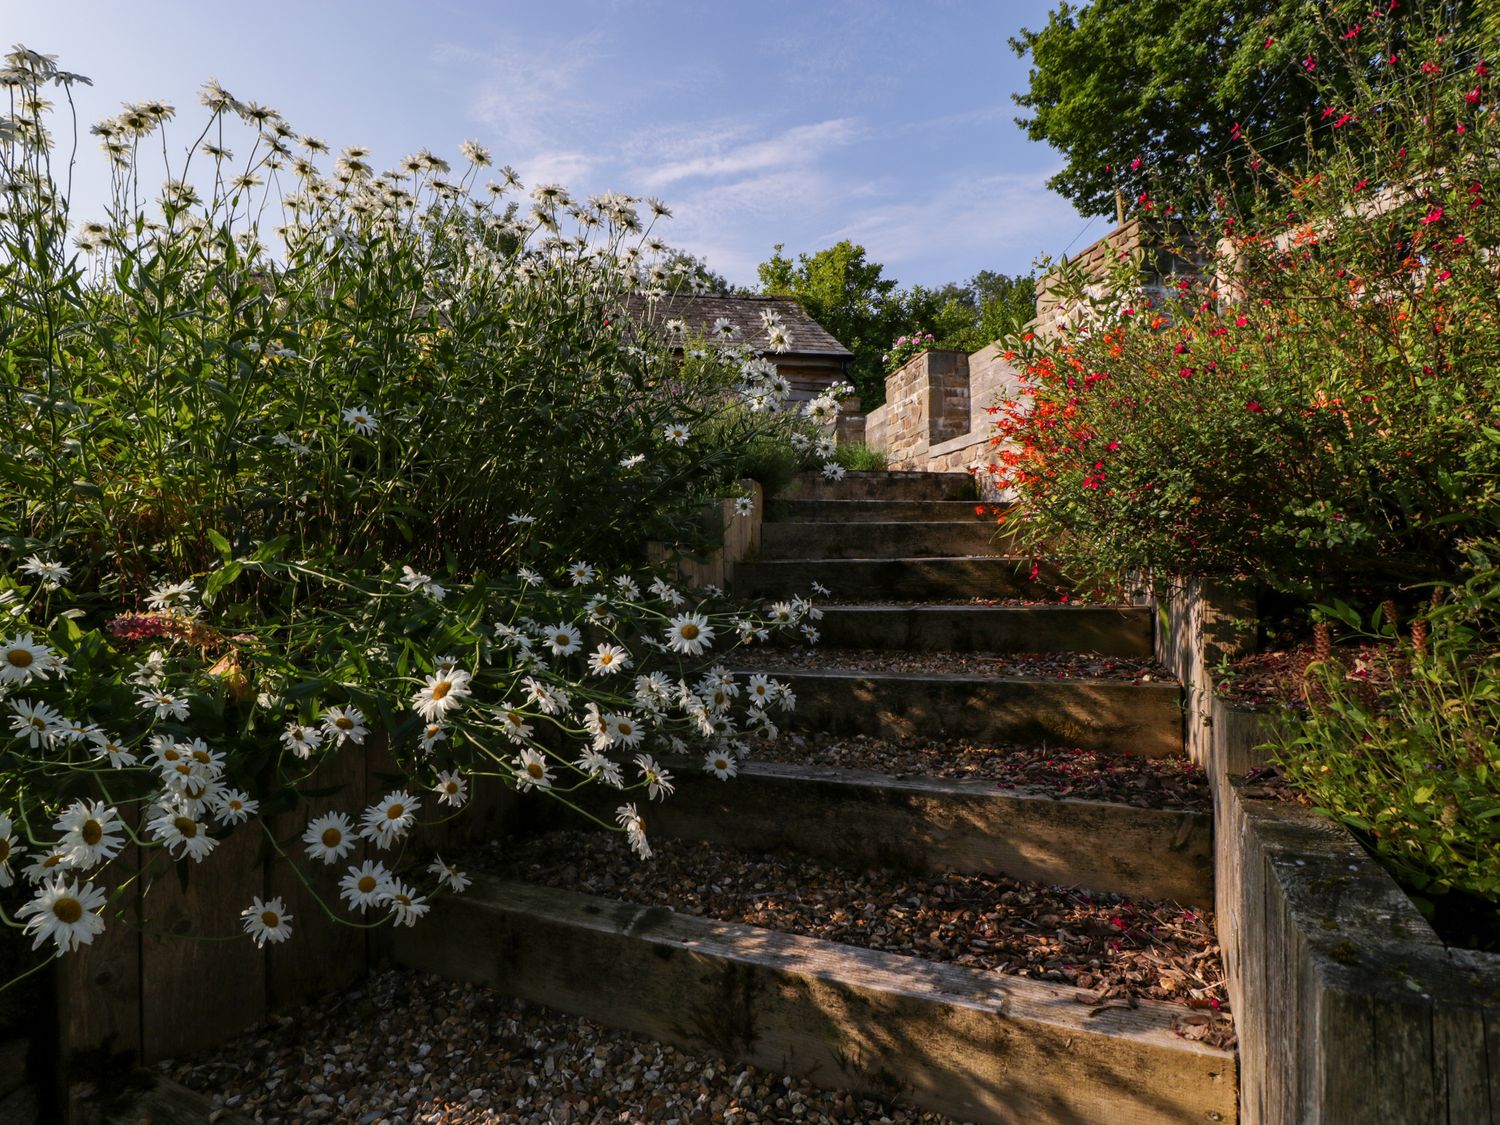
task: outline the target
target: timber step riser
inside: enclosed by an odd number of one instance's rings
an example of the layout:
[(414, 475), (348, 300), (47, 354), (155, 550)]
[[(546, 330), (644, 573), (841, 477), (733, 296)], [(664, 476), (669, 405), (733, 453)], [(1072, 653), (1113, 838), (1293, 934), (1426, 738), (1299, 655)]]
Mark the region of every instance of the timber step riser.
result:
[(803, 475), (795, 478), (782, 494), (785, 498), (823, 500), (894, 500), (905, 501), (960, 500), (976, 503), (978, 498), (973, 478), (966, 474), (911, 472), (849, 473), (840, 481), (827, 481), (815, 475)]
[(1137, 1008), (1090, 1009), (1071, 989), (746, 926), (481, 876), (465, 895), (437, 898), (426, 927), (390, 932), (396, 959), (418, 970), (479, 983), (563, 1011), (692, 1048), (709, 1047), (731, 1058), (834, 1087), (912, 1103), (966, 1121), (1073, 1123), (1104, 1121), (1126, 1125), (1234, 1120), (1234, 1056), (1178, 1038), (1171, 1029), (1176, 1009), (1146, 1000)]
[(835, 599), (940, 601), (945, 600), (1026, 598), (1039, 600), (1048, 597), (1052, 589), (1047, 583), (1058, 581), (1056, 573), (1043, 565), (1036, 580), (1030, 579), (1031, 561), (1007, 557), (955, 558), (848, 559), (761, 561), (736, 563), (730, 580), (733, 591), (739, 596), (788, 597), (794, 594), (808, 594), (814, 581), (829, 589)]
[(994, 652), (1080, 652), (1130, 658), (1149, 658), (1153, 652), (1152, 616), (1148, 607), (1129, 607), (1037, 605), (1008, 607), (968, 606), (828, 606), (819, 624), (823, 647), (918, 651)]
[[(1213, 904), (1211, 817), (1205, 812), (1146, 809), (1095, 801), (1064, 799), (999, 790), (993, 781), (894, 777), (849, 769), (751, 761), (728, 783), (701, 772), (698, 761), (674, 763), (677, 791), (671, 799), (648, 809), (651, 836), (707, 842), (756, 851), (786, 851), (848, 867), (996, 875), (1137, 898), (1166, 899), (1207, 910)], [(618, 793), (579, 793), (582, 808), (607, 823), (618, 804)], [(559, 805), (558, 822), (569, 827), (589, 827), (582, 817)]]
[(1136, 684), (1117, 680), (1035, 679), (950, 675), (946, 674), (777, 671), (772, 667), (766, 670), (792, 687), (797, 697), (796, 718), (798, 729), (840, 735), (863, 735), (891, 739), (969, 739), (1036, 746), (1079, 747), (1109, 753), (1131, 753), (1151, 758), (1180, 755), (1183, 750), (1181, 691), (1175, 683)]
[(971, 500), (898, 501), (894, 500), (821, 500), (777, 498), (766, 502), (765, 519), (770, 522), (827, 522), (843, 524), (862, 522), (930, 522), (981, 523), (996, 526), (996, 518), (987, 506)]
[(760, 559), (769, 560), (859, 559), (893, 559), (919, 557), (1005, 556), (1012, 545), (1010, 536), (1002, 536), (995, 524), (977, 522), (961, 523), (951, 522), (873, 522), (842, 524), (822, 522), (784, 522), (763, 524), (761, 535)]

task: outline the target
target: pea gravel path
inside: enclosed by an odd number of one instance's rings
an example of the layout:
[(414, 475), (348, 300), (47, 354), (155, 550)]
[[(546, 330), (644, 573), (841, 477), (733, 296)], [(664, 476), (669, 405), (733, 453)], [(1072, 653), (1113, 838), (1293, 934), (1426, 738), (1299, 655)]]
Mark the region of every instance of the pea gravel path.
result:
[(1173, 679), (1169, 671), (1153, 659), (1107, 656), (1088, 653), (986, 653), (980, 652), (841, 649), (821, 646), (809, 649), (766, 648), (734, 653), (726, 662), (730, 667), (766, 671), (857, 671), (875, 673), (950, 674), (1023, 678), (1067, 679), (1101, 679), (1146, 683), (1170, 683)]
[(650, 1123), (656, 1125), (726, 1123), (948, 1123), (951, 1118), (814, 1088), (808, 1082), (729, 1062), (709, 1052), (691, 1052), (506, 997), (480, 986), (454, 983), (401, 969), (374, 974), (358, 989), (326, 999), (251, 1032), (208, 1057), (160, 1066), (172, 1078), (255, 1120), (269, 1123), (336, 1122), (352, 1125), (466, 1125), (473, 1123)]

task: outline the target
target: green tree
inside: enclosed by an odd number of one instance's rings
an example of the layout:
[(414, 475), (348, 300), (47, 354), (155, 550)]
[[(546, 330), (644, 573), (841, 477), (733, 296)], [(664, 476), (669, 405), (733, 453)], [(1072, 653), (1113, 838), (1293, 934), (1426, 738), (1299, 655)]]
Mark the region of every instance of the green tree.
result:
[(867, 409), (884, 400), (884, 373), (881, 356), (903, 325), (903, 313), (896, 280), (885, 276), (882, 265), (868, 260), (865, 248), (846, 240), (813, 254), (802, 253), (794, 260), (783, 254), (784, 244), (776, 244), (771, 258), (756, 269), (764, 294), (794, 297), (812, 317), (853, 353), (849, 376)]
[[(1098, 0), (1081, 6), (1062, 2), (1039, 32), (1023, 29), (1009, 43), (1019, 56), (1032, 59), (1028, 90), (1013, 97), (1031, 115), (1016, 119), (1032, 140), (1045, 141), (1062, 152), (1068, 163), (1048, 184), (1088, 215), (1109, 215), (1115, 212), (1117, 189), (1128, 209), (1148, 190), (1185, 199), (1191, 186), (1220, 173), (1246, 140), (1277, 162), (1289, 162), (1331, 138), (1333, 122), (1308, 112), (1337, 98), (1344, 83), (1329, 83), (1319, 65), (1335, 54), (1329, 36), (1369, 37), (1377, 20), (1400, 41), (1411, 11), (1442, 9), (1456, 22), (1469, 22), (1480, 5), (1416, 2), (1372, 13), (1368, 0), (1311, 4), (1303, 0)], [(1371, 53), (1367, 65), (1377, 75), (1384, 61)]]

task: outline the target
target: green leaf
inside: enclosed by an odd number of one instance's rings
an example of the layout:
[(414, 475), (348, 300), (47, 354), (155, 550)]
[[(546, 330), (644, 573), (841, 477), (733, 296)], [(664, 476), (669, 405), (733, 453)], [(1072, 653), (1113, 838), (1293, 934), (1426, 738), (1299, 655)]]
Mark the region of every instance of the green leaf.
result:
[(232, 548), (228, 540), (216, 530), (208, 529), (205, 534), (211, 544), (217, 549), (225, 560), (231, 559), (233, 554)]

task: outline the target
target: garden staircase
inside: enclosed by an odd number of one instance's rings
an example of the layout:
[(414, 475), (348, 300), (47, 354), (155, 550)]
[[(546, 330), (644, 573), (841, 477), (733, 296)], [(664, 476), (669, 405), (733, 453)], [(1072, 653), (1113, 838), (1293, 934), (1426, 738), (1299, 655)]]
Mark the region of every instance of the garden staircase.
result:
[[(397, 955), (413, 967), (474, 980), (568, 1012), (837, 1087), (902, 1099), (965, 1121), (1157, 1123), (1235, 1120), (1235, 1056), (1176, 1034), (1181, 1008), (1144, 1000), (1133, 1006), (1089, 1005), (1075, 988), (481, 875), (467, 894), (438, 901), (433, 924), (398, 934)], [(842, 650), (985, 652), (1087, 651), (1139, 657), (1151, 654), (1149, 609), (1022, 602), (1044, 594), (1046, 576), (1007, 554), (963, 474), (863, 473), (835, 482), (802, 480), (790, 496), (769, 503), (758, 558), (735, 567), (734, 590), (762, 601), (807, 593), (815, 580), (833, 591), (820, 625), (829, 668), (777, 671), (775, 650), (764, 650), (765, 669), (792, 683), (797, 694), (796, 730), (884, 736), (967, 737), (1162, 755), (1182, 752), (1179, 687), (1173, 684), (862, 670)], [(986, 873), (1211, 907), (1211, 838), (1207, 814), (1024, 795), (987, 783), (750, 760), (729, 785), (683, 770), (675, 798), (647, 809), (652, 834), (795, 852), (835, 862)]]

